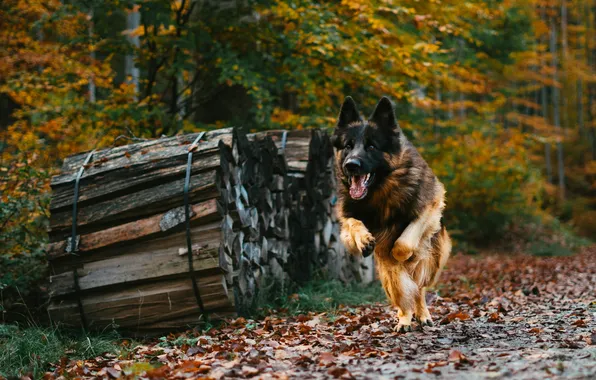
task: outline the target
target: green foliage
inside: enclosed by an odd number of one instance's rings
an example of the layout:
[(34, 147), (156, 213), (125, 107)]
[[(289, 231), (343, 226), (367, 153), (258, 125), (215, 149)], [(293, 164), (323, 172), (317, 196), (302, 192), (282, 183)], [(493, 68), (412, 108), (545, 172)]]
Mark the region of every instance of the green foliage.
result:
[(49, 195), (45, 189), (47, 175), (33, 166), (33, 159), (25, 159), (11, 161), (7, 167), (0, 168), (0, 190), (2, 194), (0, 206), (0, 317), (9, 310), (14, 303), (21, 303), (33, 292), (39, 289), (39, 284), (47, 278), (47, 265), (44, 253), (42, 249), (47, 239), (48, 213)]
[(45, 255), (42, 251), (38, 250), (30, 254), (12, 255), (0, 255), (0, 317), (11, 308), (14, 303), (21, 303), (23, 299), (39, 290), (39, 286), (43, 281), (47, 280), (48, 274), (48, 270)]
[(47, 179), (47, 174), (32, 165), (34, 160), (25, 158), (21, 160), (13, 160), (4, 167), (0, 168), (0, 192), (2, 193), (0, 207), (0, 252), (5, 255), (24, 254), (30, 254), (39, 250), (41, 245), (46, 241), (47, 235), (49, 196), (44, 185)]
[(118, 337), (114, 335), (94, 336), (71, 335), (57, 328), (44, 328), (38, 327), (20, 328), (14, 325), (0, 325), (0, 376), (11, 377), (29, 376), (33, 378), (41, 378), (44, 373), (51, 369), (52, 364), (58, 364), (65, 355), (71, 359), (88, 359), (107, 352), (117, 354), (122, 351), (117, 342)]
[[(465, 134), (447, 137), (438, 143), (428, 142), (424, 145), (429, 147), (424, 150), (434, 171), (445, 184), (447, 192), (447, 207), (445, 212), (446, 224), (456, 239), (460, 239), (472, 243), (488, 244), (499, 240), (514, 217), (521, 215), (531, 215), (536, 213), (535, 197), (539, 183), (538, 176), (527, 162), (527, 150), (522, 136), (504, 131), (495, 131), (491, 135), (473, 131)], [(486, 149), (486, 145), (498, 140), (493, 149)]]

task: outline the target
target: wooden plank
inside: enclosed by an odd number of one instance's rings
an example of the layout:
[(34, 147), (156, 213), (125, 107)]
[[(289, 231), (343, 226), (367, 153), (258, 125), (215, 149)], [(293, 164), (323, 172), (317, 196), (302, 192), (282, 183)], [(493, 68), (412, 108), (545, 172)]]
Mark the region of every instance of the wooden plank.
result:
[[(91, 328), (101, 329), (114, 324), (122, 329), (141, 329), (145, 326), (167, 321), (172, 321), (197, 312), (198, 308), (190, 277), (130, 286), (125, 289), (85, 296), (82, 299), (83, 308), (87, 319)], [(198, 282), (204, 306), (208, 310), (214, 310), (228, 308), (232, 305), (223, 274), (201, 278)], [(54, 321), (59, 321), (68, 326), (80, 326), (80, 317), (76, 300), (53, 300), (48, 308), (48, 312)]]
[[(188, 145), (191, 144), (201, 132), (190, 134), (158, 139), (101, 150), (94, 153), (92, 160), (85, 172), (84, 177), (91, 176), (136, 162), (145, 162), (166, 157), (173, 152), (168, 149), (173, 148), (181, 147), (182, 151), (188, 153)], [(83, 163), (89, 152), (82, 152), (66, 158), (61, 169), (61, 174), (52, 178), (52, 185), (74, 181), (77, 173)], [(218, 145), (219, 140), (223, 139), (228, 145), (231, 140), (232, 127), (206, 132), (202, 140), (203, 141), (197, 148), (197, 152), (207, 151), (212, 149)]]
[[(167, 231), (185, 223), (184, 205), (161, 214), (156, 215), (137, 221), (127, 223), (88, 234), (80, 236), (78, 246), (77, 253), (80, 254), (115, 244), (149, 237), (153, 235)], [(202, 203), (191, 205), (191, 221), (195, 221), (203, 218), (207, 220), (217, 216), (217, 202), (214, 198)], [(70, 237), (68, 239), (46, 245), (49, 260), (51, 260), (70, 254)]]
[[(124, 195), (142, 187), (152, 187), (157, 184), (170, 181), (185, 176), (187, 165), (187, 147), (175, 147), (183, 153), (177, 154), (173, 152), (171, 156), (132, 165), (116, 167), (109, 171), (104, 171), (87, 175), (81, 179), (79, 193), (79, 205), (82, 206), (88, 203)], [(53, 213), (66, 208), (71, 209), (74, 196), (74, 182), (70, 181), (60, 184), (55, 184), (52, 188), (52, 197), (50, 209)], [(191, 168), (193, 175), (218, 168), (220, 164), (219, 153), (217, 147), (203, 155), (193, 155), (193, 162)]]
[[(107, 258), (102, 260), (87, 262), (77, 269), (80, 289), (84, 292), (106, 287), (110, 287), (154, 279), (158, 279), (185, 273), (189, 271), (187, 258), (186, 233), (181, 232), (174, 235), (143, 242), (136, 245), (123, 247), (121, 255)], [(208, 230), (203, 226), (196, 228), (191, 232), (195, 249), (193, 249), (194, 261), (194, 270), (198, 272), (223, 272), (219, 258), (219, 247), (221, 240), (221, 231), (219, 223), (211, 223)], [(49, 292), (52, 297), (63, 296), (74, 292), (74, 275), (72, 270), (50, 276)]]
[[(179, 318), (160, 321), (152, 323), (148, 323), (138, 327), (135, 331), (136, 334), (141, 334), (145, 336), (150, 336), (158, 334), (161, 335), (165, 332), (170, 332), (180, 330), (187, 330), (197, 326), (199, 323), (204, 321), (205, 319), (200, 313), (196, 312), (195, 313), (189, 312), (189, 313)], [(237, 312), (233, 306), (229, 306), (212, 310), (209, 311), (209, 319), (211, 322), (216, 321), (220, 321), (229, 318), (234, 318), (237, 316)]]
[[(83, 207), (79, 209), (77, 221), (79, 228), (91, 224), (105, 224), (111, 221), (113, 225), (117, 221), (133, 217), (137, 218), (158, 213), (183, 204), (183, 194), (184, 178), (176, 180), (150, 188), (143, 189), (131, 194), (124, 195), (116, 198)], [(216, 175), (215, 170), (191, 176), (189, 193), (191, 202), (195, 203), (217, 197), (217, 190), (215, 184)], [(71, 227), (72, 217), (70, 210), (53, 213), (50, 220), (50, 227), (53, 233), (57, 230), (65, 230)]]

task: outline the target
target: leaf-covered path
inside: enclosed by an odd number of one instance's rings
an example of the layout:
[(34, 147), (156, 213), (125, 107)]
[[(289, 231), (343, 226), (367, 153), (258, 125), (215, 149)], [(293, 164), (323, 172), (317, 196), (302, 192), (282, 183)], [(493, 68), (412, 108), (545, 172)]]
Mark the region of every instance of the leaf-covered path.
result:
[(116, 378), (230, 378), (234, 377), (277, 378), (435, 378), (438, 374), (450, 378), (502, 378), (513, 376), (517, 379), (568, 378), (596, 378), (596, 247), (592, 247), (573, 257), (541, 258), (526, 256), (455, 256), (442, 276), (439, 291), (441, 297), (433, 296), (431, 311), (435, 319), (435, 327), (404, 334), (394, 333), (394, 311), (385, 304), (343, 309), (333, 314), (313, 314), (290, 317), (271, 316), (261, 321), (234, 320), (220, 330), (212, 330), (202, 336), (189, 334), (169, 338), (169, 344), (155, 342), (135, 347), (128, 358), (102, 356), (83, 362), (65, 362), (47, 376), (74, 376)]

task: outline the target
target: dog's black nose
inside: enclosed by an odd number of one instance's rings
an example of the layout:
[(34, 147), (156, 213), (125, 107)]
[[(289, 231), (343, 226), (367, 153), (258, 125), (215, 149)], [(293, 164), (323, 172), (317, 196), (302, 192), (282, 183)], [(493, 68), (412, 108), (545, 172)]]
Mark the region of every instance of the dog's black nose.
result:
[(355, 172), (359, 170), (361, 168), (362, 164), (361, 160), (360, 160), (356, 158), (350, 158), (344, 162), (344, 169), (349, 172)]

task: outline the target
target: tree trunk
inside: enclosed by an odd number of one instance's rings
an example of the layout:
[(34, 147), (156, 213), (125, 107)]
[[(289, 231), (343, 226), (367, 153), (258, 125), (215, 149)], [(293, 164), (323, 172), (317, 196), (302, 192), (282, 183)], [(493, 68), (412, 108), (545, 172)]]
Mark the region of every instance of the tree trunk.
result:
[[(125, 74), (128, 82), (133, 84), (135, 96), (136, 97), (139, 92), (139, 87), (140, 71), (136, 66), (134, 61), (135, 59), (135, 52), (140, 46), (140, 40), (138, 36), (128, 35), (127, 40), (131, 45), (133, 52), (126, 55), (125, 60)], [(128, 12), (126, 20), (126, 29), (129, 31), (136, 31), (140, 24), (140, 19), (141, 17), (136, 5), (132, 10)]]
[[(547, 179), (548, 183), (552, 183), (553, 181), (552, 169), (551, 158), (551, 146), (550, 142), (545, 142), (545, 162)], [(542, 113), (541, 111), (541, 116), (547, 121), (549, 120), (548, 113), (547, 87), (544, 84), (541, 89), (542, 107), (541, 106)]]
[[(578, 130), (578, 134), (580, 139), (586, 138), (584, 112), (584, 88), (582, 76), (580, 74), (577, 79), (576, 90), (576, 107)], [(577, 34), (577, 45), (576, 58), (578, 62), (582, 62), (582, 52), (585, 51), (579, 33)], [(578, 18), (578, 27), (585, 23), (585, 19), (582, 16), (582, 9), (583, 1), (579, 1), (578, 8), (579, 13)], [(587, 45), (589, 34), (587, 24), (584, 33), (585, 44)], [(584, 59), (588, 60), (587, 55)], [(588, 13), (587, 17), (589, 17)]]
[[(577, 112), (578, 124), (579, 134), (580, 138), (584, 138), (585, 136), (584, 115), (583, 98), (584, 97), (583, 92), (583, 80), (580, 78), (578, 78), (576, 91), (577, 89)], [(578, 48), (581, 49), (581, 42)]]
[(561, 83), (563, 91), (562, 102), (563, 135), (566, 136), (569, 128), (569, 114), (568, 93), (567, 89), (568, 83), (568, 38), (567, 29), (568, 23), (567, 4), (567, 0), (561, 0), (561, 43), (562, 47), (561, 56)]
[[(553, 183), (553, 174), (551, 158), (551, 144), (547, 141), (545, 144), (545, 160), (546, 174), (548, 183)], [(547, 123), (549, 121), (548, 102), (548, 90), (546, 85), (542, 83), (541, 90), (541, 115)], [(540, 13), (540, 16), (543, 22), (547, 22), (545, 15), (545, 9), (542, 5)], [(540, 66), (542, 67), (546, 66), (543, 54), (540, 58)], [(547, 40), (541, 36), (540, 41), (541, 44), (546, 44)]]
[[(94, 103), (96, 102), (96, 88), (94, 78), (92, 73), (89, 79), (88, 86), (89, 102)], [(88, 16), (89, 22), (88, 32), (89, 34), (90, 44), (93, 45), (94, 34), (94, 23), (93, 16), (94, 18), (94, 13), (93, 9), (91, 9)], [(95, 47), (93, 46), (90, 55), (90, 59), (91, 65), (94, 65), (96, 57)]]
[[(589, 32), (588, 37), (586, 40), (586, 54), (588, 58), (588, 64), (591, 70), (595, 70), (596, 60), (596, 47), (595, 43), (596, 37), (596, 0), (595, 0), (592, 7), (588, 4), (586, 4), (586, 11), (588, 21), (593, 18), (592, 25), (587, 24), (587, 29)], [(596, 87), (594, 83), (588, 84), (588, 102), (587, 107), (589, 118), (589, 124), (592, 126), (589, 128), (591, 144), (591, 152), (592, 160), (596, 160), (596, 116), (594, 108), (595, 108), (596, 94)]]
[(550, 45), (552, 57), (553, 75), (553, 83), (554, 81), (553, 92), (554, 122), (555, 128), (558, 135), (557, 150), (558, 172), (558, 182), (560, 195), (561, 199), (565, 197), (565, 183), (564, 162), (563, 145), (561, 139), (560, 107), (559, 102), (560, 92), (558, 86), (558, 71), (557, 48), (557, 37), (556, 24), (554, 18), (551, 16), (551, 36)]

